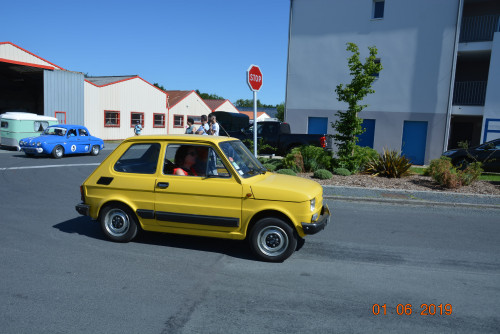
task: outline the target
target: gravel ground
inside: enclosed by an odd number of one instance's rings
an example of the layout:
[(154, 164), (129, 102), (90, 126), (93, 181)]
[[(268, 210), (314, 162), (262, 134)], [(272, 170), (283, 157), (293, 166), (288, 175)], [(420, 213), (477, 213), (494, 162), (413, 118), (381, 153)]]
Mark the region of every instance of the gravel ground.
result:
[(455, 189), (450, 189), (441, 187), (428, 176), (416, 175), (412, 175), (408, 177), (398, 179), (396, 178), (375, 177), (368, 175), (358, 175), (344, 176), (334, 175), (332, 179), (327, 180), (323, 180), (312, 178), (312, 173), (299, 173), (298, 176), (315, 180), (322, 185), (343, 186), (347, 186), (365, 188), (372, 188), (395, 189), (408, 190), (445, 192), (453, 192), (467, 194), (477, 194), (500, 195), (500, 182), (481, 181), (477, 181), (471, 185)]

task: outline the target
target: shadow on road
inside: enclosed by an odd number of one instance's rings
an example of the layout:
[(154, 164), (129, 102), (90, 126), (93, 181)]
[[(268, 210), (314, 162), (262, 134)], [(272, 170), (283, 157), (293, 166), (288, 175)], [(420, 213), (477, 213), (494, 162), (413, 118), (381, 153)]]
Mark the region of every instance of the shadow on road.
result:
[[(161, 246), (210, 252), (223, 254), (232, 257), (248, 260), (257, 261), (255, 257), (252, 253), (246, 241), (190, 236), (144, 231), (140, 231), (136, 238), (131, 242), (149, 245)], [(104, 235), (99, 224), (88, 217), (81, 216), (56, 224), (53, 227), (64, 233), (77, 234), (91, 238), (101, 240), (107, 240)]]

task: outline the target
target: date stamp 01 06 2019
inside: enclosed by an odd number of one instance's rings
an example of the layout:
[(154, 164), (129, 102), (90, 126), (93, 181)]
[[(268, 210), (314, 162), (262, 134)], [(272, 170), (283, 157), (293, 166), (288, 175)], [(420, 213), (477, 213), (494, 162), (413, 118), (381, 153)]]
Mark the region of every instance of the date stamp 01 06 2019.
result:
[(441, 304), (437, 305), (433, 304), (420, 304), (420, 314), (416, 309), (414, 312), (412, 304), (398, 304), (395, 309), (391, 311), (391, 307), (384, 304), (373, 304), (372, 311), (374, 315), (385, 315), (390, 314), (405, 315), (409, 316), (415, 313), (423, 316), (446, 315), (448, 316), (452, 314), (453, 309), (451, 304)]

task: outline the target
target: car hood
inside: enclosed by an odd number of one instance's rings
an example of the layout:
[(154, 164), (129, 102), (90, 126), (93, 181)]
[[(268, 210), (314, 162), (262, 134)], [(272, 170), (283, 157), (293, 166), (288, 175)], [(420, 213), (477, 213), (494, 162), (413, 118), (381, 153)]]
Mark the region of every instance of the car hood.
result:
[(273, 173), (268, 172), (250, 185), (255, 199), (264, 200), (274, 200), (294, 202), (301, 202), (310, 200), (316, 197), (322, 193), (322, 188), (320, 184), (314, 181), (298, 177)]
[(25, 141), (29, 143), (36, 142), (46, 143), (59, 142), (66, 140), (66, 138), (62, 136), (50, 135), (42, 135), (40, 136), (39, 136), (23, 138), (22, 141)]

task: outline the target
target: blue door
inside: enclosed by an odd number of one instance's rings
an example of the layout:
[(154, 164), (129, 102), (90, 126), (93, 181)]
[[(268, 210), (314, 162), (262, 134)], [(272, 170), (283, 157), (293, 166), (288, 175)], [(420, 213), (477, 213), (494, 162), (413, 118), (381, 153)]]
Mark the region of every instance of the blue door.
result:
[(373, 148), (374, 142), (375, 120), (373, 119), (364, 119), (362, 123), (362, 129), (363, 127), (366, 131), (362, 134), (358, 136), (359, 141), (358, 142), (358, 146), (364, 147), (368, 147)]
[(403, 135), (402, 142), (402, 146), (401, 150), (403, 155), (407, 157), (413, 164), (420, 165), (424, 165), (426, 144), (427, 130), (428, 122), (422, 121), (404, 121)]
[(309, 117), (308, 120), (308, 134), (325, 134), (329, 131), (327, 131), (328, 127), (328, 118), (326, 117)]

